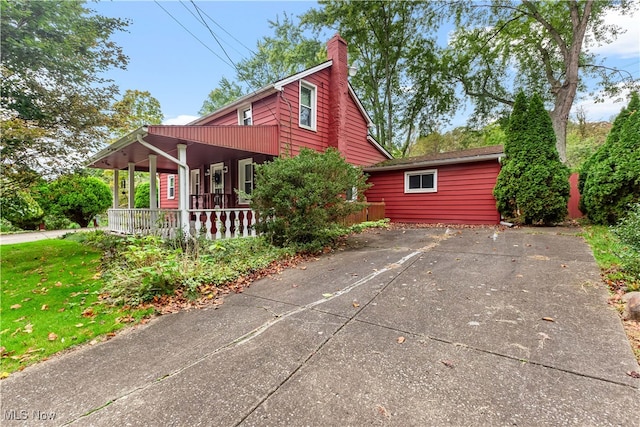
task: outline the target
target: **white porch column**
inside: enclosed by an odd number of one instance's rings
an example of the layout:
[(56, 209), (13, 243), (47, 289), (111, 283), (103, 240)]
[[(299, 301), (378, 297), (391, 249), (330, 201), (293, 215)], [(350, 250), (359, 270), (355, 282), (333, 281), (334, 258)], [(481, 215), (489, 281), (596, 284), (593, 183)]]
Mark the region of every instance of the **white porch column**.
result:
[(135, 206), (135, 182), (134, 177), (135, 167), (135, 163), (129, 161), (128, 166), (128, 187), (129, 191), (128, 198), (128, 208), (132, 210)]
[(177, 144), (178, 154), (178, 160), (183, 164), (179, 166), (179, 173), (178, 177), (179, 185), (179, 208), (181, 212), (181, 227), (185, 237), (189, 236), (190, 223), (189, 212), (189, 169), (187, 165), (187, 146), (184, 144)]
[(150, 190), (150, 208), (153, 210), (157, 210), (158, 206), (157, 195), (157, 155), (151, 154), (149, 156), (149, 168)]
[(119, 170), (117, 169), (113, 169), (113, 194), (112, 192), (113, 198), (113, 204), (112, 208), (116, 210), (119, 206)]

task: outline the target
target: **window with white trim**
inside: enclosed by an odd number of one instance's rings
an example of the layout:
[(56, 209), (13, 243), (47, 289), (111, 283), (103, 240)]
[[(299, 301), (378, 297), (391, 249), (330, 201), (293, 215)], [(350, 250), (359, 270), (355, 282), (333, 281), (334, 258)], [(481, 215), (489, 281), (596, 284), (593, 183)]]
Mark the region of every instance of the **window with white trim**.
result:
[(241, 107), (238, 111), (238, 121), (239, 125), (248, 125), (246, 126), (252, 125), (252, 110), (251, 105)]
[[(252, 191), (254, 187), (254, 176), (253, 159), (251, 158), (244, 159), (238, 160), (238, 185), (239, 189), (243, 191), (247, 195), (251, 195)], [(249, 200), (243, 197), (240, 193), (238, 197), (238, 202), (241, 204), (249, 204)]]
[(405, 172), (405, 178), (404, 193), (424, 193), (437, 192), (437, 170), (429, 170), (411, 171)]
[(311, 83), (300, 81), (299, 108), (299, 126), (303, 128), (315, 131), (316, 129), (317, 101), (316, 97), (317, 87)]
[(357, 188), (358, 187), (354, 186), (349, 189), (347, 189), (346, 196), (346, 201), (353, 202), (357, 201), (358, 199), (358, 195)]
[(167, 198), (170, 199), (175, 199), (175, 175), (168, 175), (167, 180)]

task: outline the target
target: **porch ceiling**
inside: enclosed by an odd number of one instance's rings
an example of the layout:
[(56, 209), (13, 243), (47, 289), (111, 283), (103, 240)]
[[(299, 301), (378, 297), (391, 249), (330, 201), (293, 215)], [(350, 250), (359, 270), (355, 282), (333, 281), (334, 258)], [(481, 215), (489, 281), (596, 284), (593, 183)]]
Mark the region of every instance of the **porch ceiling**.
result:
[[(187, 144), (187, 163), (191, 169), (204, 164), (246, 157), (256, 154), (279, 155), (278, 126), (173, 126), (155, 125), (141, 128), (127, 135), (93, 156), (89, 161), (88, 167), (104, 169), (127, 169), (129, 162), (135, 163), (135, 171), (149, 171), (149, 154), (157, 154), (137, 141), (139, 135), (144, 141), (177, 159), (177, 144)], [(179, 167), (172, 161), (158, 154), (157, 161), (157, 171), (163, 173), (175, 173)]]

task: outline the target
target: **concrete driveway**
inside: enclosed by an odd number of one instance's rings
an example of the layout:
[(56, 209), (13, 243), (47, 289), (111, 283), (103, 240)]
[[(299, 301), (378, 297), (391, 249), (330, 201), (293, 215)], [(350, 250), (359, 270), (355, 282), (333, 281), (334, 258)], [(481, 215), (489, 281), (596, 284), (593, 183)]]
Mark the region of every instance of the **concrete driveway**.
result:
[(459, 230), (421, 229), (369, 232), (350, 239), (349, 247), (253, 284), (245, 293), (230, 296), (218, 309), (200, 310), (165, 316), (104, 343), (82, 348), (25, 370), (1, 382), (3, 425), (158, 426), (254, 426), (359, 426), (380, 425), (415, 426), (453, 425), (458, 426), (501, 425), (536, 426), (638, 425), (640, 410), (640, 381), (625, 374), (638, 368), (617, 314), (606, 303), (607, 291), (588, 247), (573, 229), (537, 229), (497, 231), (488, 228)]

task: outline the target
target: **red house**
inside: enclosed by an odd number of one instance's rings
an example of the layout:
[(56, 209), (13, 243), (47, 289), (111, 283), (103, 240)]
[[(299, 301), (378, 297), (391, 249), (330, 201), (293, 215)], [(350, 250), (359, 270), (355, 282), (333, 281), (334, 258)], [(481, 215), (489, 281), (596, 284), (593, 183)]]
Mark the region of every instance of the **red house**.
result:
[[(208, 238), (252, 234), (255, 217), (249, 208), (249, 203), (238, 194), (237, 188), (250, 195), (253, 187), (253, 166), (282, 155), (296, 155), (302, 147), (322, 151), (335, 146), (350, 164), (361, 166), (371, 165), (391, 158), (390, 154), (369, 136), (368, 128), (372, 123), (348, 81), (347, 44), (338, 34), (327, 43), (328, 61), (264, 87), (184, 126), (147, 126), (137, 129), (91, 157), (89, 167), (114, 170), (114, 209), (109, 209), (109, 226), (114, 232), (137, 233), (157, 230), (169, 232), (179, 227), (185, 232), (206, 233)], [(134, 209), (133, 191), (129, 191), (129, 209), (117, 209), (119, 173), (122, 169), (127, 171), (129, 188), (134, 189), (134, 171), (150, 172), (151, 177), (160, 176), (160, 201), (156, 201), (157, 179), (150, 179), (151, 206), (160, 206), (155, 209)]]
[(385, 202), (385, 214), (393, 222), (426, 223), (487, 224), (495, 224), (500, 222), (500, 216), (492, 193), (500, 170), (499, 160), (503, 155), (503, 146), (490, 146), (454, 152), (442, 153), (424, 156), (389, 160), (363, 169), (369, 176), (369, 183), (374, 185), (365, 193), (369, 202)]

